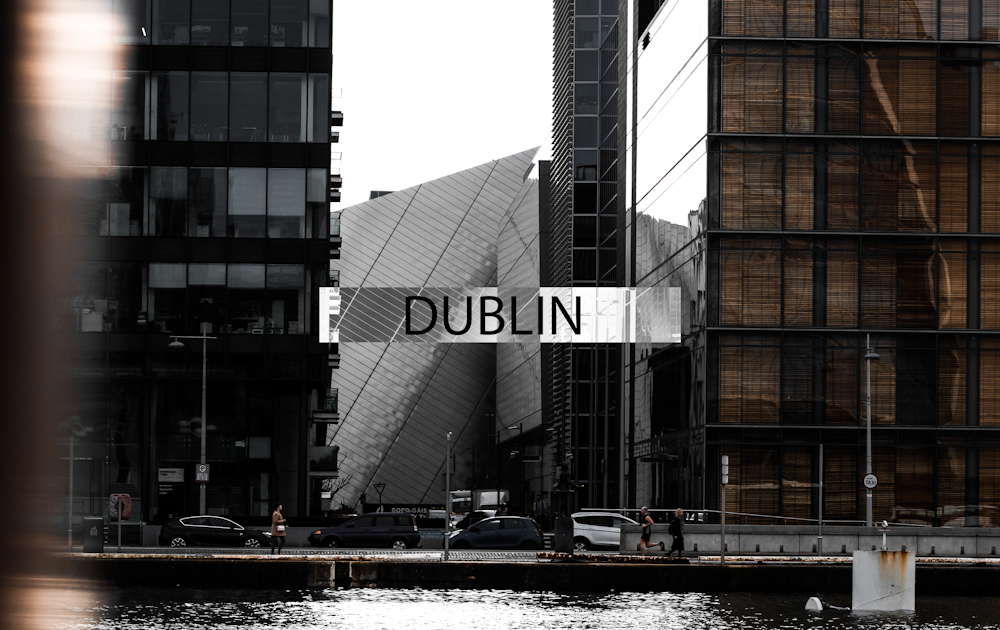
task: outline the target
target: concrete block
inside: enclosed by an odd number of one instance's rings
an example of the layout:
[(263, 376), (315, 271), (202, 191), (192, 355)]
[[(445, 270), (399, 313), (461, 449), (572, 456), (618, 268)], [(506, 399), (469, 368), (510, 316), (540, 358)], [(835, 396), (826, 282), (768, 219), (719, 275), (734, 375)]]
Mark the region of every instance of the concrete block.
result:
[(823, 549), (825, 554), (839, 554), (843, 553), (852, 554), (854, 550), (858, 549), (858, 535), (828, 534), (824, 532)]
[(884, 611), (915, 610), (916, 574), (915, 553), (895, 551), (875, 552), (859, 550), (853, 553), (852, 582), (852, 610), (871, 610)]

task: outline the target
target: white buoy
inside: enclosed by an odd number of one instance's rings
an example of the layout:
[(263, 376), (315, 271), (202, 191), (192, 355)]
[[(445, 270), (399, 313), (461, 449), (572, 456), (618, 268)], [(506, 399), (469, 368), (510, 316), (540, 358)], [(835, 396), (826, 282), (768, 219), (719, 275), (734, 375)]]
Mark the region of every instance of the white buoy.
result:
[(818, 597), (810, 597), (807, 601), (805, 606), (805, 610), (810, 611), (823, 611), (823, 605)]

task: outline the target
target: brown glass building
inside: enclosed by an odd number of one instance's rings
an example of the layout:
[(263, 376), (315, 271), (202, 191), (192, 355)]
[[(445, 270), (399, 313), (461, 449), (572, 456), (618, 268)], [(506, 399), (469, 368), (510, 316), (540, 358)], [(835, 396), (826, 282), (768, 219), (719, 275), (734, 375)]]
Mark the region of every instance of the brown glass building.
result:
[[(818, 481), (824, 480), (823, 518), (859, 521), (865, 515), (865, 341), (868, 334), (881, 359), (872, 363), (873, 469), (880, 482), (874, 493), (874, 519), (914, 523), (996, 527), (1000, 518), (1000, 203), (1000, 2), (993, 0), (776, 0), (711, 0), (706, 8), (665, 7), (636, 36), (638, 103), (632, 128), (639, 170), (632, 208), (656, 218), (695, 208), (705, 198), (704, 229), (695, 222), (688, 240), (639, 269), (636, 284), (684, 283), (704, 246), (705, 282), (685, 293), (685, 337), (681, 347), (640, 349), (634, 372), (633, 424), (641, 430), (630, 448), (636, 500), (718, 508), (720, 456), (731, 457), (726, 509), (747, 513), (816, 519), (819, 513)], [(707, 91), (705, 133), (689, 131), (699, 120), (669, 114), (684, 98), (696, 103)], [(678, 41), (679, 32), (707, 29), (665, 61), (654, 63), (656, 49)], [(650, 386), (659, 371), (693, 385), (675, 395)], [(644, 83), (655, 97), (662, 87), (667, 106), (644, 106)], [(658, 124), (677, 141), (654, 144)], [(659, 159), (663, 167), (643, 177), (643, 162)], [(704, 320), (696, 311), (704, 290)], [(657, 472), (642, 469), (643, 461), (654, 462)]]

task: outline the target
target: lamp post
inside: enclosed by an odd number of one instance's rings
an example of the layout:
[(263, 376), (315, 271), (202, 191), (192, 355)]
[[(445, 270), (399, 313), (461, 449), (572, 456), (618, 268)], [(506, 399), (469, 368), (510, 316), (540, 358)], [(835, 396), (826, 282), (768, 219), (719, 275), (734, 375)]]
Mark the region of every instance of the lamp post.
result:
[(443, 558), (446, 563), (449, 559), (450, 535), (451, 531), (451, 512), (452, 504), (450, 490), (450, 476), (451, 444), (452, 432), (447, 432), (446, 437), (445, 481), (445, 516), (444, 539), (443, 546), (444, 550), (444, 554)]
[[(871, 347), (870, 340), (870, 333), (866, 337), (866, 353), (864, 357), (867, 365), (867, 395), (866, 399), (867, 415), (866, 429), (867, 435), (866, 466), (866, 475), (872, 475), (871, 421), (871, 360), (880, 360), (880, 355)], [(872, 489), (866, 487), (866, 527), (871, 526), (873, 522), (872, 505)]]
[[(201, 425), (200, 448), (200, 466), (206, 466), (206, 441), (208, 428), (206, 415), (207, 369), (207, 340), (217, 338), (210, 337), (204, 332), (199, 336), (185, 336), (171, 335), (173, 340), (167, 347), (174, 349), (184, 349), (185, 345), (179, 339), (202, 339), (202, 368), (201, 391)], [(206, 492), (207, 480), (201, 483), (199, 491), (199, 514), (206, 514)]]

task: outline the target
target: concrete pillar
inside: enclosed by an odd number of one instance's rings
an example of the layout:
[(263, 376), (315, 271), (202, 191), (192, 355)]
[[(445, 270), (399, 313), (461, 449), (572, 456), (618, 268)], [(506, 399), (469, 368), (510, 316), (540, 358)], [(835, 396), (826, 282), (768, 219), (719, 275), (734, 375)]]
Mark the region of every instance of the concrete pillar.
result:
[(915, 552), (889, 551), (867, 551), (855, 550), (853, 556), (852, 593), (852, 610), (869, 610), (884, 611), (915, 610)]

